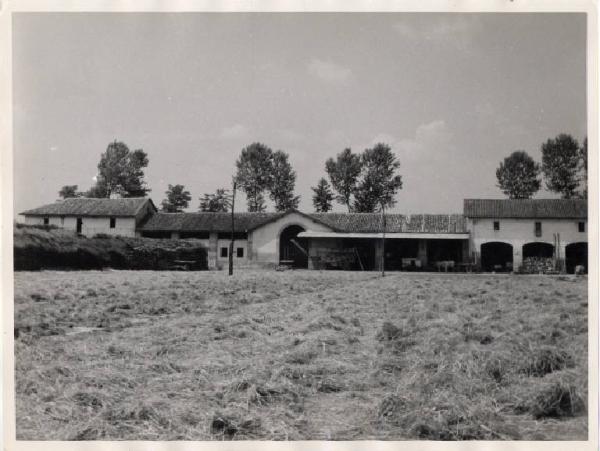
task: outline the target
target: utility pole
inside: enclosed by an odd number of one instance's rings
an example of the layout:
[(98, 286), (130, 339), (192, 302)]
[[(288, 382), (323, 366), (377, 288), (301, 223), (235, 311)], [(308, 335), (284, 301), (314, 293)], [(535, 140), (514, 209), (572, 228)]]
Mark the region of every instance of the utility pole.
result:
[(385, 233), (386, 225), (385, 208), (383, 202), (381, 202), (381, 206), (382, 220), (381, 219), (382, 227), (382, 233), (381, 246), (382, 250), (381, 259), (381, 276), (384, 277), (385, 275)]
[(229, 270), (228, 272), (229, 276), (233, 276), (233, 261), (234, 239), (235, 228), (234, 215), (235, 196), (236, 190), (236, 182), (234, 179), (233, 183), (233, 187), (231, 207), (231, 238), (229, 248)]

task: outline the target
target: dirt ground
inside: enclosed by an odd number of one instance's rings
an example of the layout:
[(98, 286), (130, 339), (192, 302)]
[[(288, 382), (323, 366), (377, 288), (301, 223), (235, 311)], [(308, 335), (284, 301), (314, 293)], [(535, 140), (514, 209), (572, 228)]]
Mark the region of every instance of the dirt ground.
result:
[(380, 279), (377, 273), (300, 271), (243, 271), (229, 277), (223, 272), (92, 271), (76, 272), (16, 272), (15, 277), (15, 339), (17, 439), (24, 440), (309, 440), (414, 439), (437, 440), (583, 440), (587, 439), (587, 278), (536, 276), (391, 273)]

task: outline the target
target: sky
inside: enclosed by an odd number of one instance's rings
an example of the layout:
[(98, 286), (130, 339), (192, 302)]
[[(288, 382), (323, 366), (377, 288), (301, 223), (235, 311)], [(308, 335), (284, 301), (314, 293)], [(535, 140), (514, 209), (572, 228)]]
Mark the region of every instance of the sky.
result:
[[(325, 175), (325, 161), (348, 147), (357, 153), (380, 141), (389, 144), (400, 162), (403, 185), (393, 211), (404, 213), (461, 213), (464, 198), (503, 198), (494, 173), (501, 160), (516, 150), (526, 150), (535, 160), (541, 161), (540, 144), (560, 133), (569, 133), (581, 142), (586, 135), (586, 19), (584, 14), (293, 13), (20, 13), (13, 15), (14, 208), (17, 212), (56, 201), (60, 187), (73, 183), (86, 190), (93, 184), (101, 154), (112, 140), (124, 141), (132, 150), (142, 148), (149, 156), (146, 178), (152, 200), (159, 206), (168, 184), (184, 184), (193, 197), (188, 211), (197, 211), (201, 195), (230, 185), (241, 149), (256, 141), (287, 152), (297, 174), (296, 191), (301, 197), (300, 210), (313, 212), (311, 188)], [(246, 208), (244, 195), (237, 197), (240, 210)], [(557, 197), (543, 189), (535, 197)], [(336, 204), (335, 212), (346, 208)]]

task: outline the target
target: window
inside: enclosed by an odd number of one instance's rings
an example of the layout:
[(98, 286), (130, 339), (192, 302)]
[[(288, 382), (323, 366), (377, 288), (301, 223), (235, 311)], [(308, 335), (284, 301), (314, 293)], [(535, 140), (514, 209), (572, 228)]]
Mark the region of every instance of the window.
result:
[(238, 258), (243, 258), (244, 256), (244, 249), (243, 247), (239, 247), (237, 248), (237, 252), (236, 254)]
[(49, 225), (49, 217), (44, 217), (43, 220), (43, 224), (45, 225)]
[(227, 257), (228, 257), (228, 248), (226, 247), (221, 247), (221, 249), (220, 256), (224, 258)]
[(578, 231), (582, 233), (585, 232), (585, 222), (578, 222)]
[(115, 228), (116, 226), (116, 218), (112, 217), (110, 219), (110, 228)]
[(498, 231), (500, 230), (500, 226), (499, 221), (494, 221), (493, 223), (493, 227), (494, 231)]
[(542, 235), (542, 223), (540, 222), (535, 222), (535, 236), (537, 237), (541, 237)]

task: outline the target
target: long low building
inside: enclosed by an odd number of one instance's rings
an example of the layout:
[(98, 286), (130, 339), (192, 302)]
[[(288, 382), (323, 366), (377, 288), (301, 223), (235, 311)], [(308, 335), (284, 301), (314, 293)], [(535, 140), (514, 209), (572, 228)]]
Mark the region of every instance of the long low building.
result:
[[(366, 270), (380, 270), (383, 263), (386, 270), (454, 270), (475, 267), (488, 271), (513, 271), (525, 265), (552, 260), (564, 261), (568, 272), (573, 272), (577, 265), (587, 266), (587, 204), (585, 200), (559, 199), (513, 200), (465, 199), (463, 214), (416, 214), (412, 215), (365, 213), (305, 213), (295, 210), (282, 213), (234, 213), (234, 261), (238, 264), (283, 264), (294, 267), (320, 269), (332, 268)], [(227, 265), (232, 228), (232, 213), (160, 213), (149, 198), (113, 199), (73, 198), (60, 201), (21, 213), (27, 224), (48, 224), (75, 230), (88, 237), (100, 233), (144, 237), (201, 240), (208, 249), (209, 267), (218, 268)]]

